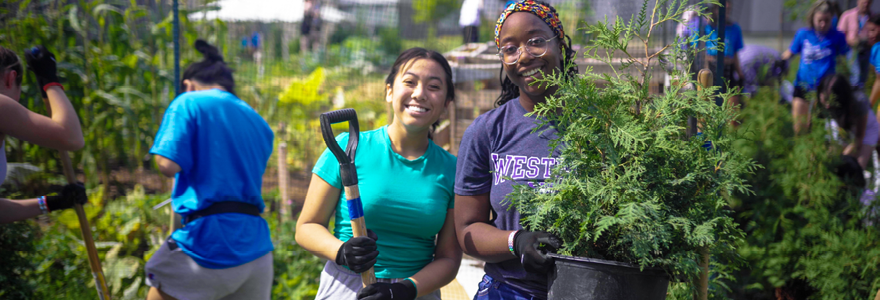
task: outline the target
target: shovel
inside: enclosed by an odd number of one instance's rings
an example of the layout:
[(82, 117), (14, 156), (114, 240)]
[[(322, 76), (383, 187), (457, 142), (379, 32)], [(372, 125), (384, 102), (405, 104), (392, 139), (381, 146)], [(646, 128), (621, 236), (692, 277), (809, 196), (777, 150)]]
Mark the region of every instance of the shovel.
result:
[[(320, 121), (321, 129), (324, 141), (328, 148), (338, 160), (340, 167), (340, 174), (347, 201), (353, 236), (354, 237), (360, 237), (367, 236), (367, 229), (365, 224), (363, 207), (359, 196), (358, 177), (354, 163), (359, 137), (359, 127), (355, 109), (345, 109), (327, 112), (320, 115)], [(344, 152), (337, 142), (333, 134), (332, 124), (348, 121), (349, 127), (349, 138), (346, 150)], [(376, 282), (374, 270), (372, 267), (365, 272), (361, 273), (364, 288), (365, 287)]]

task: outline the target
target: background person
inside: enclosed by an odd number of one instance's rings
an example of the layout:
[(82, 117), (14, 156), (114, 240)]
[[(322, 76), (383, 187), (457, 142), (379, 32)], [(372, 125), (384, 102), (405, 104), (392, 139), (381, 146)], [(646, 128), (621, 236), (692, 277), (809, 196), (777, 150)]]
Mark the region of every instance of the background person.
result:
[[(496, 108), (476, 118), (464, 133), (459, 150), (455, 189), (456, 198), (455, 219), (458, 240), (465, 253), (486, 262), (484, 275), (474, 300), (499, 299), (546, 299), (548, 291), (547, 273), (552, 269), (553, 261), (544, 251), (556, 251), (561, 245), (560, 239), (547, 232), (522, 230), (519, 211), (510, 209), (505, 200), (515, 184), (531, 184), (537, 189), (550, 176), (559, 148), (551, 154), (550, 141), (555, 138), (555, 130), (548, 128), (537, 128), (538, 116), (526, 116), (539, 103), (545, 102), (559, 87), (532, 83), (553, 73), (571, 77), (577, 74), (576, 65), (564, 70), (565, 62), (573, 60), (575, 53), (571, 47), (571, 39), (566, 36), (555, 8), (542, 1), (525, 0), (508, 7), (496, 22), (495, 41), (501, 60), (502, 93), (496, 102)], [(528, 164), (535, 166), (534, 170), (515, 172), (509, 165)], [(495, 217), (490, 220), (490, 211)], [(507, 178), (522, 179), (512, 181)]]
[(788, 69), (787, 61), (781, 59), (781, 54), (773, 48), (760, 45), (750, 44), (743, 47), (738, 54), (740, 67), (742, 71), (743, 92), (751, 96), (757, 91), (759, 87), (772, 85), (779, 82)]
[(797, 134), (809, 126), (809, 116), (813, 103), (807, 102), (806, 97), (808, 92), (815, 91), (820, 79), (835, 72), (837, 56), (845, 54), (849, 51), (845, 36), (841, 33), (831, 28), (832, 11), (830, 4), (826, 1), (819, 1), (813, 5), (808, 14), (809, 27), (800, 29), (795, 36), (789, 49), (782, 54), (782, 59), (787, 60), (794, 55), (800, 55), (800, 62), (795, 80), (792, 104), (792, 112), (794, 119), (794, 130)]
[[(29, 69), (36, 75), (38, 85), (48, 106), (51, 107), (51, 116), (46, 116), (30, 111), (19, 103), (24, 72), (22, 64), (17, 55), (9, 49), (0, 46), (0, 185), (5, 181), (7, 165), (4, 143), (7, 136), (38, 145), (65, 151), (73, 151), (81, 149), (85, 144), (78, 117), (71, 103), (68, 99), (58, 78), (55, 55), (42, 46), (37, 46), (36, 51), (28, 50), (25, 55)], [(75, 203), (85, 204), (87, 199), (84, 187), (80, 184), (67, 184), (58, 196), (43, 196), (33, 199), (15, 200), (0, 198), (0, 224), (28, 219), (44, 214), (73, 207)]]
[(475, 43), (479, 42), (479, 29), (481, 22), (480, 14), (483, 8), (484, 2), (483, 0), (464, 0), (461, 7), (459, 24), (463, 31), (463, 43)]
[(175, 185), (171, 194), (173, 210), (184, 218), (184, 227), (174, 231), (165, 243), (152, 255), (145, 267), (147, 285), (151, 286), (147, 299), (250, 299), (261, 300), (270, 299), (273, 276), (272, 244), (268, 224), (260, 215), (265, 206), (261, 195), (262, 177), (273, 148), (274, 134), (264, 119), (250, 106), (235, 95), (235, 84), (231, 70), (225, 63), (217, 48), (197, 39), (194, 46), (205, 58), (201, 61), (190, 65), (182, 76), (183, 92), (167, 108), (150, 153), (154, 155), (160, 171), (166, 176), (175, 178)]
[[(849, 65), (850, 75), (851, 73), (850, 82), (854, 87), (864, 87), (868, 72), (870, 48), (867, 44), (867, 34), (865, 27), (872, 14), (870, 8), (873, 0), (858, 0), (856, 7), (846, 11), (841, 15), (840, 20), (836, 28), (846, 36), (846, 42), (853, 51), (847, 54)], [(833, 5), (829, 1), (828, 3), (833, 12)]]
[[(724, 71), (723, 78), (729, 89), (738, 88), (742, 88), (744, 75), (741, 66), (739, 53), (744, 46), (742, 31), (739, 25), (732, 19), (733, 1), (729, 0), (726, 3), (725, 17), (726, 23), (725, 28), (724, 49)], [(705, 60), (708, 65), (706, 67), (714, 72), (717, 66), (717, 40), (718, 40), (716, 24), (719, 17), (720, 7), (717, 5), (713, 5), (710, 9), (710, 18), (712, 21), (707, 23), (703, 28), (703, 32), (696, 34), (708, 35), (710, 40), (705, 43), (707, 59)], [(730, 99), (731, 104), (739, 106), (743, 104), (741, 95), (733, 95)]]
[(820, 107), (836, 122), (838, 126), (847, 132), (849, 137), (844, 139), (847, 144), (842, 155), (855, 157), (862, 169), (865, 170), (880, 137), (880, 126), (873, 111), (864, 97), (858, 97), (863, 93), (855, 93), (848, 81), (843, 75), (835, 74), (823, 77), (817, 88)]
[[(296, 240), (302, 247), (320, 257), (328, 260), (322, 273), (316, 299), (413, 300), (440, 300), (440, 289), (454, 279), (461, 262), (461, 251), (456, 240), (453, 219), (454, 196), (453, 192), (456, 158), (430, 140), (429, 134), (455, 96), (451, 68), (441, 53), (421, 48), (410, 48), (399, 55), (386, 79), (386, 101), (392, 104), (394, 114), (392, 123), (379, 129), (360, 133), (355, 163), (364, 215), (370, 234), (366, 237), (353, 237), (346, 198), (340, 176), (338, 160), (326, 149), (315, 165), (303, 210), (297, 221)], [(366, 271), (373, 266), (378, 282), (363, 288), (360, 274)], [(347, 145), (349, 136), (345, 132), (335, 138), (343, 148)], [(334, 233), (329, 232), (329, 221), (335, 216)]]

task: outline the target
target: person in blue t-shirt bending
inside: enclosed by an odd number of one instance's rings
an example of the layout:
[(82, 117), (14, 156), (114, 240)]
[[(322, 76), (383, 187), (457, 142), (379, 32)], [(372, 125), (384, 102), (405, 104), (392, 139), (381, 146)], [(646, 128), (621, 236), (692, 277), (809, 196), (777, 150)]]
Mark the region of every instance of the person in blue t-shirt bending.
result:
[[(532, 83), (556, 73), (570, 78), (577, 75), (577, 67), (564, 68), (566, 61), (572, 61), (575, 55), (555, 9), (543, 1), (525, 0), (504, 10), (496, 23), (495, 42), (502, 61), (502, 92), (496, 103), (498, 107), (478, 117), (465, 131), (459, 150), (455, 189), (456, 196), (455, 219), (459, 242), (465, 253), (486, 262), (484, 275), (475, 300), (519, 299), (546, 299), (548, 295), (548, 275), (555, 262), (544, 251), (554, 252), (563, 244), (559, 238), (548, 232), (524, 230), (520, 222), (520, 213), (515, 209), (510, 209), (505, 197), (513, 191), (514, 185), (527, 185), (540, 190), (557, 162), (560, 149), (550, 147), (551, 141), (556, 138), (556, 130), (545, 126), (538, 128), (539, 117), (526, 115), (556, 92), (559, 87)], [(490, 211), (496, 217), (490, 220)]]
[[(391, 103), (394, 113), (392, 123), (379, 129), (359, 133), (359, 141), (354, 160), (364, 217), (368, 230), (367, 237), (353, 237), (348, 206), (339, 171), (339, 161), (326, 149), (316, 163), (304, 206), (297, 223), (296, 240), (302, 247), (327, 261), (321, 277), (316, 299), (419, 300), (440, 300), (439, 289), (453, 280), (459, 268), (462, 254), (456, 239), (453, 218), (455, 165), (456, 158), (431, 140), (430, 133), (454, 97), (452, 71), (447, 61), (440, 53), (422, 48), (410, 48), (399, 55), (386, 79), (386, 101)], [(373, 266), (378, 282), (362, 288), (361, 273), (366, 271)], [(346, 132), (335, 139), (344, 148), (350, 138)], [(335, 217), (334, 233), (328, 229), (330, 220)]]
[(794, 129), (796, 134), (809, 126), (808, 117), (814, 102), (810, 103), (806, 102), (805, 97), (808, 92), (815, 91), (820, 79), (835, 72), (837, 56), (846, 54), (849, 49), (844, 35), (831, 27), (832, 9), (828, 1), (819, 1), (809, 10), (808, 19), (810, 27), (799, 30), (795, 36), (789, 49), (782, 54), (782, 60), (788, 60), (794, 55), (801, 54), (800, 63), (795, 82), (795, 88), (792, 103), (792, 114), (794, 118)]
[[(745, 76), (741, 68), (740, 59), (738, 53), (744, 48), (744, 44), (741, 27), (732, 19), (732, 0), (728, 0), (726, 8), (725, 17), (724, 60), (723, 78), (729, 89), (742, 88)], [(709, 65), (705, 66), (714, 72), (717, 66), (717, 62), (718, 32), (714, 22), (710, 22), (702, 29), (702, 34), (709, 36), (710, 40), (705, 43), (707, 59), (704, 61)], [(720, 7), (714, 4), (710, 11), (710, 18), (713, 20), (718, 20)], [(730, 98), (731, 104), (738, 106), (743, 104), (741, 95), (735, 95)]]
[(170, 103), (150, 151), (163, 175), (176, 177), (172, 198), (173, 210), (184, 218), (184, 227), (174, 231), (170, 238), (158, 249), (145, 266), (147, 284), (151, 286), (147, 299), (269, 299), (273, 278), (272, 242), (267, 222), (259, 216), (265, 206), (261, 195), (262, 177), (272, 150), (274, 134), (264, 119), (246, 103), (235, 95), (235, 85), (231, 69), (227, 67), (217, 49), (202, 40), (197, 40), (194, 47), (204, 55), (204, 60), (189, 66), (182, 76), (183, 93)]

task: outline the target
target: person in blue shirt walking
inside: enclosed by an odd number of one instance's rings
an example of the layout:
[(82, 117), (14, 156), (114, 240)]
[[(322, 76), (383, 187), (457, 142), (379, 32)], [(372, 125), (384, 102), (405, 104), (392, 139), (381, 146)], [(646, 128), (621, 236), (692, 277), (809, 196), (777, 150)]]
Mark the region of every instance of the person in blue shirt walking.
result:
[[(733, 12), (732, 0), (728, 0), (726, 6), (725, 20), (724, 57), (724, 71), (723, 78), (725, 82), (730, 89), (743, 87), (744, 74), (742, 70), (738, 53), (743, 49), (744, 45), (741, 27), (732, 19), (732, 10)], [(717, 66), (718, 30), (715, 25), (716, 22), (710, 22), (704, 26), (702, 34), (709, 36), (710, 41), (705, 42), (707, 59), (704, 61), (709, 65), (705, 66), (714, 72)], [(711, 20), (718, 20), (720, 7), (716, 5), (712, 5), (710, 16)], [(730, 98), (731, 104), (736, 105), (742, 105), (742, 98), (739, 94)]]
[(246, 103), (235, 96), (235, 85), (231, 69), (227, 67), (217, 49), (201, 40), (197, 40), (194, 47), (205, 56), (203, 60), (192, 65), (183, 73), (182, 92), (168, 107), (150, 153), (154, 155), (160, 170), (164, 175), (175, 178), (172, 201), (173, 210), (184, 218), (184, 227), (175, 231), (148, 261), (145, 268), (147, 285), (152, 286), (146, 299), (269, 299), (273, 276), (272, 244), (268, 224), (260, 215), (265, 206), (261, 195), (262, 177), (272, 150), (274, 134), (264, 119)]
[[(329, 151), (325, 151), (317, 161), (301, 215), (297, 221), (296, 240), (302, 247), (327, 261), (321, 275), (319, 288), (315, 300), (351, 299), (368, 300), (440, 300), (440, 289), (454, 279), (461, 262), (462, 252), (457, 241), (453, 222), (455, 165), (456, 158), (431, 140), (430, 133), (454, 97), (455, 90), (452, 81), (452, 69), (441, 53), (421, 48), (410, 48), (399, 55), (386, 79), (386, 101), (392, 104), (394, 113), (392, 123), (376, 130), (360, 132), (355, 161), (364, 216), (369, 233), (367, 237), (353, 237), (346, 198), (339, 172), (339, 162)], [(363, 287), (360, 274), (366, 271), (373, 266), (378, 283)], [(344, 133), (335, 138), (343, 148), (348, 142), (349, 134)], [(335, 219), (333, 233), (328, 229), (331, 219)]]
[(809, 28), (800, 29), (795, 36), (789, 49), (782, 54), (782, 60), (788, 60), (794, 55), (801, 54), (800, 63), (795, 82), (795, 86), (792, 104), (792, 114), (794, 118), (794, 129), (796, 133), (809, 127), (808, 116), (815, 101), (808, 103), (805, 99), (808, 92), (815, 91), (820, 79), (835, 72), (836, 66), (836, 58), (847, 53), (849, 49), (844, 35), (831, 27), (832, 9), (828, 1), (819, 1), (811, 9), (808, 14)]

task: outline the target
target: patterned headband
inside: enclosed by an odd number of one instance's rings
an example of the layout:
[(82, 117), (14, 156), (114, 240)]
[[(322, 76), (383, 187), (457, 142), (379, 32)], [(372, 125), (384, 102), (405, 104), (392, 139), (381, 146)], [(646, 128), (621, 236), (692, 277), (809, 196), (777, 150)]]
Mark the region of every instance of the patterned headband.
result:
[(500, 51), (500, 33), (502, 25), (509, 15), (515, 12), (529, 12), (541, 18), (553, 31), (556, 36), (563, 42), (565, 36), (562, 24), (558, 18), (557, 14), (553, 12), (549, 6), (538, 3), (533, 0), (525, 0), (511, 4), (504, 10), (496, 23), (495, 34), (495, 40), (496, 46)]

